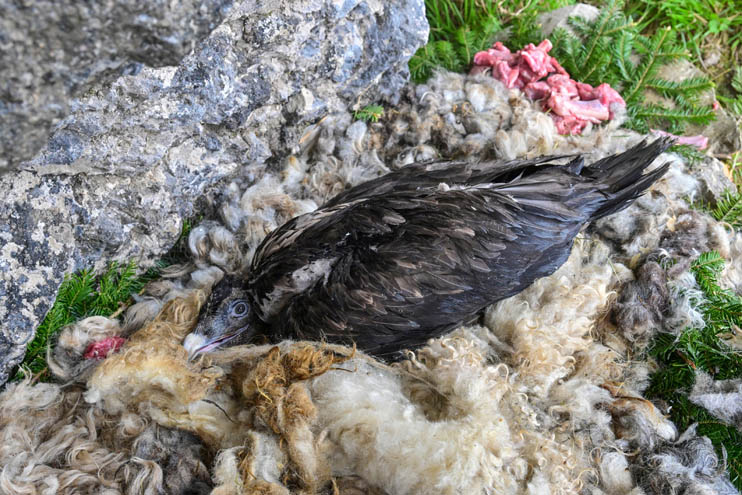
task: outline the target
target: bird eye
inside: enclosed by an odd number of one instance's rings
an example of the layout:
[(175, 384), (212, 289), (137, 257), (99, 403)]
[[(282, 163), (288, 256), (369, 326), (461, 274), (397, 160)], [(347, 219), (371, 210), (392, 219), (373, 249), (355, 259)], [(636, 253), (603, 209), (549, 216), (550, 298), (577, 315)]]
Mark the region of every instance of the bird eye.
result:
[(239, 300), (241, 301), (235, 301), (230, 304), (229, 310), (230, 316), (235, 317), (241, 317), (245, 316), (248, 312), (248, 306), (246, 302)]

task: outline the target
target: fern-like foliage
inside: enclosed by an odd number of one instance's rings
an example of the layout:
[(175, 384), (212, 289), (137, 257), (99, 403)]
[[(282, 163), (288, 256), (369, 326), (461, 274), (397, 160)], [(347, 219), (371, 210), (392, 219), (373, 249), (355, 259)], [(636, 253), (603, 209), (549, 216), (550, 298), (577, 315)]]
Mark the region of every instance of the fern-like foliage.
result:
[(463, 72), (468, 68), (476, 52), (489, 48), (493, 41), (495, 34), (502, 29), (497, 12), (497, 2), (490, 0), (426, 0), (426, 10), (429, 23), (431, 27), (428, 44), (418, 50), (408, 63), (413, 81), (420, 83), (428, 79), (435, 68), (443, 68), (456, 72)]
[[(617, 2), (610, 2), (600, 12), (599, 16), (594, 20), (589, 22), (579, 17), (571, 17), (568, 22), (578, 37), (576, 37), (563, 28), (555, 30), (552, 41), (554, 45), (554, 49), (551, 54), (557, 58), (565, 69), (576, 79), (594, 85), (606, 82), (612, 71), (611, 65), (616, 48), (623, 55), (623, 49), (617, 41), (621, 40), (626, 50), (626, 54), (630, 55), (633, 44), (628, 42), (632, 39), (632, 21), (621, 14), (621, 4)], [(627, 56), (625, 63), (631, 64)]]
[(716, 207), (711, 211), (711, 215), (718, 221), (726, 223), (736, 230), (742, 231), (742, 192), (734, 192), (727, 190), (722, 194), (722, 197), (717, 200)]
[(368, 105), (360, 110), (354, 111), (354, 118), (357, 120), (362, 120), (365, 122), (377, 122), (383, 116), (384, 110), (383, 106), (379, 105)]
[[(675, 35), (670, 29), (660, 29), (650, 36), (641, 35), (638, 25), (623, 12), (623, 3), (619, 0), (612, 0), (605, 5), (596, 19), (589, 22), (577, 17), (570, 18), (569, 23), (576, 36), (564, 29), (556, 29), (552, 37), (554, 48), (551, 53), (575, 79), (594, 85), (606, 82), (619, 91), (627, 104), (628, 119), (626, 126), (646, 134), (651, 127), (660, 127), (676, 133), (682, 133), (687, 123), (706, 124), (715, 118), (713, 108), (698, 105), (698, 97), (702, 92), (714, 87), (712, 81), (706, 77), (700, 76), (678, 81), (671, 81), (658, 77), (659, 68), (680, 59), (688, 59), (688, 53), (680, 47)], [(647, 91), (654, 91), (674, 102), (674, 108), (646, 101)]]
[(671, 418), (681, 430), (694, 423), (698, 424), (698, 434), (708, 436), (714, 444), (720, 456), (726, 450), (728, 471), (731, 480), (738, 489), (742, 489), (742, 433), (718, 420), (703, 408), (692, 403), (687, 397), (687, 391), (694, 381), (695, 370), (700, 369), (720, 380), (742, 377), (742, 352), (727, 345), (724, 339), (736, 328), (742, 327), (742, 297), (720, 286), (718, 280), (725, 265), (724, 259), (717, 252), (706, 252), (692, 263), (691, 270), (705, 298), (701, 305), (705, 324), (703, 328), (688, 328), (679, 336), (661, 333), (654, 339), (650, 352), (662, 366), (653, 376), (646, 395), (650, 398), (661, 398), (671, 405)]
[(697, 165), (703, 162), (706, 157), (706, 155), (700, 151), (699, 151), (697, 147), (689, 145), (674, 145), (669, 148), (668, 152), (676, 153), (682, 157), (686, 163), (692, 167)]

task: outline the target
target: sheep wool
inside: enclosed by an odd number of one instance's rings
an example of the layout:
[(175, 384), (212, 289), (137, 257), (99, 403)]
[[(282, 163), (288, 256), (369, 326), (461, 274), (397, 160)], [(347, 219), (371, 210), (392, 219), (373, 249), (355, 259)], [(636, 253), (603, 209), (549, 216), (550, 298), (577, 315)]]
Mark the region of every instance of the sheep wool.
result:
[[(711, 443), (692, 428), (680, 433), (659, 404), (642, 396), (656, 363), (639, 357), (658, 330), (677, 334), (689, 325), (702, 323), (701, 293), (689, 268), (696, 255), (714, 248), (730, 261), (721, 279), (725, 287), (738, 291), (742, 286), (742, 237), (704, 214), (689, 210), (684, 198), (709, 199), (708, 181), (675, 154), (662, 155), (672, 163), (668, 174), (626, 210), (597, 221), (578, 238), (567, 262), (552, 275), (539, 280), (526, 290), (487, 309), (482, 319), (436, 339), (391, 366), (347, 347), (305, 341), (230, 347), (190, 360), (181, 343), (197, 322), (199, 312), (214, 285), (226, 274), (242, 273), (263, 237), (290, 218), (312, 210), (342, 190), (413, 162), (436, 158), (517, 158), (564, 153), (586, 153), (588, 162), (625, 150), (643, 137), (619, 127), (621, 115), (601, 128), (588, 124), (581, 135), (562, 136), (536, 104), (492, 78), (439, 72), (424, 85), (408, 85), (397, 107), (377, 123), (354, 122), (350, 113), (330, 114), (305, 130), (286, 161), (267, 168), (248, 165), (213, 199), (217, 218), (206, 219), (189, 233), (189, 262), (166, 269), (160, 279), (149, 283), (120, 318), (90, 317), (63, 328), (47, 359), (55, 383), (36, 383), (31, 376), (0, 391), (0, 494), (142, 493), (409, 495), (434, 493), (643, 495), (673, 493), (736, 493)], [(718, 382), (699, 376), (690, 398), (732, 424), (739, 424), (739, 382)], [(124, 345), (103, 360), (84, 358), (88, 346), (103, 339), (120, 339)], [(710, 160), (704, 167), (723, 176), (718, 162)]]

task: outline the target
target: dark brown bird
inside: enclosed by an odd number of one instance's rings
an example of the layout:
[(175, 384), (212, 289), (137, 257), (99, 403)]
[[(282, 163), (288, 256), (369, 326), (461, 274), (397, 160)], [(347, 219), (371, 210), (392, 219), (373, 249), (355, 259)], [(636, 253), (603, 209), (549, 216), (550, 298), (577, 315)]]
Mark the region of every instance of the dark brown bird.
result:
[(647, 144), (643, 142), (624, 153), (611, 156), (585, 167), (581, 156), (564, 165), (553, 164), (559, 157), (476, 163), (454, 161), (413, 164), (343, 192), (316, 211), (294, 218), (268, 235), (257, 249), (246, 278), (227, 277), (216, 286), (199, 327), (186, 340), (185, 345), (192, 357), (225, 344), (247, 343), (262, 337), (274, 342), (289, 338), (355, 344), (363, 351), (389, 359), (399, 358), (401, 349), (413, 349), (476, 317), (486, 306), (520, 292), (539, 278), (550, 275), (567, 260), (575, 237), (586, 223), (626, 208), (668, 170), (666, 164), (647, 174), (642, 173), (671, 143), (666, 139)]

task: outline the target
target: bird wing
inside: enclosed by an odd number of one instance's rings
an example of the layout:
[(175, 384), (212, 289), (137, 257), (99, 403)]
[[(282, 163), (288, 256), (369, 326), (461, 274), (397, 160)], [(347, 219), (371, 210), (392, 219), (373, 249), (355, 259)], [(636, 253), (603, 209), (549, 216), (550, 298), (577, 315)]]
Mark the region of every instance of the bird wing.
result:
[(280, 338), (291, 337), (356, 343), (360, 348), (378, 355), (405, 347), (415, 347), (472, 317), (490, 303), (517, 293), (538, 278), (552, 272), (567, 259), (572, 241), (587, 216), (583, 213), (565, 206), (562, 196), (570, 195), (570, 187), (551, 181), (544, 184), (549, 191), (540, 201), (531, 197), (531, 190), (520, 197), (506, 192), (507, 184), (461, 187), (444, 190), (400, 191), (330, 207), (297, 219), (270, 236), (258, 251), (251, 275), (251, 289), (259, 301), (275, 293), (275, 287), (292, 285), (287, 280), (306, 273), (306, 267), (327, 261), (308, 285), (292, 292), (274, 312), (274, 329)]
[(625, 208), (668, 170), (666, 164), (646, 174), (642, 173), (670, 143), (660, 139), (648, 145), (643, 142), (621, 154), (614, 155), (585, 168), (580, 157), (563, 166), (547, 165), (555, 157), (533, 160), (469, 165), (461, 161), (417, 164), (348, 191), (315, 212), (294, 219), (269, 235), (258, 249), (252, 265), (249, 289), (262, 308), (259, 316), (272, 324), (273, 336), (355, 342), (362, 349), (381, 356), (409, 346), (413, 348), (471, 318), (485, 306), (519, 292), (539, 278), (553, 273), (569, 256), (573, 239), (586, 222)]
[[(527, 160), (519, 159), (507, 161), (484, 161), (480, 162), (462, 161), (435, 161), (411, 164), (373, 180), (365, 182), (339, 194), (330, 200), (325, 206), (334, 206), (369, 197), (396, 192), (418, 190), (437, 186), (442, 183), (452, 186), (474, 185), (485, 183), (508, 182), (513, 175), (523, 171), (527, 168), (549, 163), (566, 157), (565, 154), (560, 156), (548, 156)], [(578, 158), (574, 163), (582, 163), (582, 159)]]

